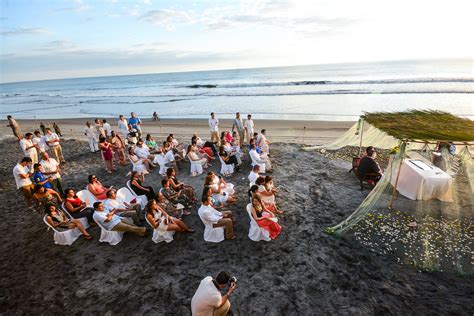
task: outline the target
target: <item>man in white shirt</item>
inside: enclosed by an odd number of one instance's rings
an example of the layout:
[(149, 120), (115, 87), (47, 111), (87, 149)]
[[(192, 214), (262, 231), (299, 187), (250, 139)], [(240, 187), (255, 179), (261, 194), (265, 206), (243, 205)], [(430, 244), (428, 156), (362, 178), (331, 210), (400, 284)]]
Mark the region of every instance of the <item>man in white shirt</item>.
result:
[(211, 116), (208, 121), (209, 126), (211, 135), (211, 142), (215, 143), (219, 142), (219, 131), (218, 126), (219, 122), (217, 118), (215, 116), (214, 112), (213, 112), (210, 114)]
[(123, 136), (124, 139), (127, 139), (129, 131), (128, 123), (127, 119), (125, 119), (123, 115), (120, 115), (119, 118), (118, 123), (118, 127), (120, 132)]
[(165, 166), (168, 167), (174, 168), (175, 172), (178, 173), (177, 163), (175, 159), (175, 156), (178, 152), (179, 151), (175, 148), (170, 148), (166, 153), (164, 156)]
[(255, 182), (259, 176), (260, 168), (261, 167), (257, 164), (253, 166), (252, 170), (249, 175), (248, 178), (250, 185), (250, 186), (255, 185)]
[[(237, 286), (234, 278), (232, 278), (228, 272), (222, 271), (217, 276), (215, 280), (210, 276), (205, 277), (201, 282), (192, 299), (191, 305), (192, 316), (203, 316), (226, 315), (230, 309), (229, 297), (233, 292)], [(220, 291), (225, 288), (229, 283), (229, 287), (226, 294), (222, 295)]]
[(35, 135), (32, 139), (34, 145), (35, 144), (38, 151), (39, 149), (39, 154), (40, 154), (48, 150), (49, 148), (46, 143), (45, 136), (42, 136), (40, 132), (39, 131), (35, 131), (34, 134)]
[(260, 147), (262, 151), (262, 153), (269, 155), (269, 148), (270, 142), (266, 137), (266, 130), (264, 129), (262, 129), (260, 134), (259, 134), (257, 138), (256, 145)]
[(89, 122), (86, 122), (86, 127), (84, 131), (84, 135), (87, 137), (89, 144), (90, 149), (93, 153), (99, 150), (98, 146), (97, 137), (94, 127), (93, 128)]
[(29, 157), (32, 159), (33, 164), (39, 163), (38, 162), (38, 154), (36, 148), (37, 146), (33, 143), (32, 138), (33, 134), (31, 133), (26, 133), (24, 138), (21, 139), (19, 143), (22, 150), (24, 154), (24, 156)]
[(139, 140), (136, 145), (134, 152), (137, 157), (141, 159), (149, 159), (147, 160), (153, 161), (154, 157), (153, 155), (150, 155), (150, 152), (148, 146), (144, 145), (143, 141), (141, 140)]
[(15, 180), (17, 188), (22, 192), (29, 208), (32, 209), (32, 198), (34, 186), (30, 178), (32, 174), (30, 171), (29, 167), (32, 163), (31, 157), (24, 157), (13, 169), (13, 173)]
[(272, 166), (269, 157), (263, 154), (261, 155), (257, 153), (256, 149), (256, 145), (253, 143), (251, 146), (249, 153), (250, 158), (251, 156), (252, 163), (253, 165), (258, 164), (264, 164), (265, 166), (265, 172), (271, 172)]
[(97, 134), (99, 138), (101, 137), (105, 137), (105, 131), (103, 127), (102, 121), (98, 119), (95, 119), (95, 127)]
[(241, 148), (244, 142), (244, 127), (242, 119), (239, 112), (237, 112), (236, 115), (235, 119), (233, 120), (232, 131), (233, 132), (235, 127), (236, 130), (237, 128), (237, 132), (239, 136), (239, 143)]
[(102, 202), (95, 202), (93, 206), (94, 208), (93, 219), (100, 224), (107, 230), (111, 231), (132, 232), (140, 236), (145, 236), (146, 232), (146, 227), (139, 227), (133, 224), (127, 222), (128, 219), (124, 219), (120, 216), (116, 215), (114, 211), (109, 212), (105, 210)]
[(54, 158), (50, 158), (47, 152), (42, 152), (42, 159), (40, 163), (43, 169), (43, 174), (46, 178), (50, 179), (50, 182), (54, 190), (64, 197), (64, 193), (62, 187), (60, 171), (60, 164)]
[(203, 223), (212, 223), (214, 228), (219, 227), (225, 227), (225, 237), (230, 240), (235, 238), (233, 231), (233, 226), (232, 211), (218, 211), (212, 207), (212, 203), (209, 196), (206, 195), (202, 197), (202, 204), (198, 211), (198, 214), (201, 219)]
[(111, 135), (111, 131), (112, 131), (111, 127), (109, 123), (107, 123), (106, 119), (103, 119), (102, 121), (102, 125), (105, 132), (105, 136), (108, 137)]
[(46, 128), (46, 131), (45, 140), (47, 144), (51, 149), (56, 158), (56, 160), (60, 162), (61, 163), (65, 163), (65, 160), (63, 156), (62, 149), (60, 144), (60, 140), (57, 134), (53, 133), (50, 128)]
[(245, 133), (246, 131), (247, 142), (250, 143), (250, 139), (253, 138), (254, 130), (254, 123), (251, 114), (248, 114), (247, 119), (244, 125)]
[(128, 217), (132, 218), (133, 222), (137, 225), (139, 224), (138, 219), (144, 219), (143, 213), (142, 215), (140, 205), (136, 203), (134, 204), (129, 204), (125, 202), (119, 202), (116, 198), (116, 190), (111, 190), (106, 193), (107, 199), (103, 202), (105, 210), (109, 212), (113, 211), (117, 214), (123, 217)]

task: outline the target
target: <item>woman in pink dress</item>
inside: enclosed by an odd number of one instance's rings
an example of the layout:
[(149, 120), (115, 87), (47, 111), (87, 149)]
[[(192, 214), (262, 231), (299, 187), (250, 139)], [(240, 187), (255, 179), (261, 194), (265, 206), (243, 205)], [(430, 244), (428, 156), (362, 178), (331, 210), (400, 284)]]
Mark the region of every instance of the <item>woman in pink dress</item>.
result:
[(102, 157), (105, 163), (106, 170), (109, 174), (116, 170), (113, 165), (113, 152), (112, 145), (108, 142), (107, 141), (105, 137), (100, 137), (99, 140), (99, 148), (101, 151)]
[(116, 161), (117, 161), (122, 165), (127, 165), (127, 163), (125, 160), (125, 155), (124, 151), (125, 147), (124, 143), (121, 137), (113, 131), (111, 133), (111, 137), (110, 141), (115, 157)]
[(104, 187), (95, 175), (89, 175), (88, 179), (89, 183), (87, 187), (87, 188), (94, 196), (97, 200), (105, 200), (106, 198), (107, 192), (111, 190), (112, 186), (108, 188)]

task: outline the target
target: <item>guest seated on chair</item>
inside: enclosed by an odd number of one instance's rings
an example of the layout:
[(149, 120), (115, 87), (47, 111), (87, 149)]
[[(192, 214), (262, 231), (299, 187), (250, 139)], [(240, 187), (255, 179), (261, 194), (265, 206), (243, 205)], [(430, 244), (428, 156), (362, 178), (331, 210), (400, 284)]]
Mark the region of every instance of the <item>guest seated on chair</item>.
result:
[(60, 196), (57, 192), (52, 189), (47, 189), (43, 186), (38, 184), (34, 187), (33, 201), (34, 201), (36, 205), (36, 209), (39, 210), (41, 209), (41, 206), (45, 206), (53, 203), (54, 199), (56, 201), (57, 205), (61, 204), (62, 200)]
[(184, 192), (177, 192), (170, 187), (170, 180), (166, 179), (162, 179), (161, 183), (162, 187), (160, 191), (166, 199), (167, 199), (175, 205), (179, 203), (181, 204), (187, 209), (191, 206), (191, 202), (185, 194)]
[(139, 171), (133, 171), (131, 175), (130, 184), (131, 189), (135, 192), (136, 195), (145, 195), (149, 201), (150, 200), (153, 199), (155, 195), (155, 193), (152, 187), (150, 186), (146, 186), (142, 185), (142, 181), (140, 180), (140, 176), (138, 172)]
[(183, 215), (189, 215), (192, 214), (188, 211), (184, 210), (184, 206), (183, 205), (178, 203), (176, 206), (171, 202), (165, 198), (163, 194), (159, 191), (155, 196), (155, 201), (157, 202), (160, 207), (167, 211), (167, 213), (174, 217), (181, 219)]
[(277, 223), (276, 219), (275, 214), (265, 207), (265, 205), (262, 201), (259, 195), (254, 193), (258, 187), (255, 184), (249, 191), (249, 195), (251, 199), (252, 209), (251, 217), (256, 221), (258, 226), (263, 228), (269, 232), (269, 238), (274, 239), (281, 233), (282, 227)]
[(92, 217), (94, 210), (92, 207), (88, 207), (85, 202), (80, 199), (72, 188), (68, 188), (64, 191), (66, 196), (64, 206), (69, 213), (74, 218), (81, 218), (86, 217), (90, 223), (94, 221)]
[(149, 173), (149, 172), (152, 168), (152, 163), (146, 158), (139, 158), (134, 152), (134, 151), (133, 147), (130, 147), (128, 151), (129, 158), (133, 165), (133, 169), (138, 172), (142, 179), (143, 182), (145, 180), (144, 176)]
[(130, 217), (137, 226), (139, 223), (138, 218), (142, 219), (144, 218), (142, 214), (140, 205), (136, 203), (134, 204), (129, 204), (125, 202), (119, 202), (116, 198), (116, 190), (111, 190), (107, 192), (107, 199), (103, 203), (104, 207), (108, 212), (113, 211), (117, 214), (123, 217)]
[(261, 155), (257, 153), (255, 144), (252, 144), (251, 147), (251, 151), (250, 149), (249, 154), (252, 160), (253, 161), (258, 164), (265, 164), (265, 172), (270, 172), (272, 171), (272, 167), (271, 162), (269, 157), (264, 154)]
[(254, 185), (257, 178), (259, 177), (260, 167), (259, 165), (254, 165), (256, 166), (253, 166), (252, 170), (249, 175), (248, 178), (250, 185), (250, 186)]
[(233, 232), (233, 228), (234, 224), (231, 211), (221, 211), (223, 212), (218, 211), (212, 207), (212, 203), (210, 197), (205, 194), (202, 198), (202, 204), (198, 211), (199, 216), (203, 222), (207, 222), (212, 223), (214, 228), (219, 227), (225, 227), (225, 235), (226, 239), (235, 239), (235, 236)]
[(234, 155), (229, 154), (226, 150), (225, 152), (224, 146), (221, 145), (219, 148), (219, 155), (225, 163), (226, 164), (234, 164), (234, 165), (236, 172), (238, 172), (240, 168), (239, 166), (239, 162), (236, 156)]
[(169, 184), (173, 190), (177, 192), (181, 192), (182, 191), (187, 196), (189, 200), (193, 202), (197, 202), (198, 201), (195, 196), (195, 192), (194, 188), (190, 185), (183, 182), (178, 181), (175, 170), (172, 168), (168, 168), (166, 172), (167, 179), (170, 180)]
[(111, 190), (112, 186), (108, 188), (104, 187), (95, 175), (90, 175), (89, 174), (88, 179), (89, 184), (87, 185), (87, 189), (92, 193), (97, 200), (103, 200), (107, 198), (106, 193)]
[(376, 157), (376, 149), (372, 146), (366, 147), (366, 156), (361, 158), (357, 170), (361, 178), (368, 180), (372, 180), (376, 183), (378, 182), (383, 174), (379, 164), (375, 161)]
[(87, 232), (82, 223), (79, 219), (71, 219), (64, 214), (61, 210), (57, 209), (54, 204), (46, 204), (46, 211), (47, 215), (46, 219), (49, 224), (55, 228), (59, 230), (66, 230), (71, 229), (78, 228), (82, 234), (84, 239), (91, 240), (92, 236)]
[(261, 199), (265, 204), (267, 208), (272, 210), (274, 212), (282, 214), (284, 212), (280, 210), (279, 211), (276, 204), (275, 197), (276, 189), (273, 189), (273, 188), (269, 190), (265, 185), (265, 177), (258, 177), (255, 183), (258, 187), (258, 192), (256, 192), (260, 195)]
[[(211, 171), (206, 178), (204, 186), (209, 188), (212, 192), (212, 197), (218, 201), (222, 203), (232, 203), (237, 201), (233, 187), (228, 186), (221, 176), (216, 177)], [(216, 183), (215, 178), (217, 181)]]
[(188, 227), (184, 222), (177, 218), (168, 215), (166, 211), (158, 205), (154, 198), (148, 201), (146, 209), (146, 216), (148, 221), (154, 229), (158, 229), (158, 231), (163, 233), (167, 231), (188, 232), (194, 232), (194, 230)]
[(115, 211), (111, 211), (109, 212), (105, 210), (102, 202), (94, 202), (94, 210), (93, 219), (107, 230), (111, 231), (128, 232), (132, 232), (140, 236), (145, 236), (146, 232), (146, 227), (139, 227), (135, 225), (127, 223), (122, 217), (115, 214)]

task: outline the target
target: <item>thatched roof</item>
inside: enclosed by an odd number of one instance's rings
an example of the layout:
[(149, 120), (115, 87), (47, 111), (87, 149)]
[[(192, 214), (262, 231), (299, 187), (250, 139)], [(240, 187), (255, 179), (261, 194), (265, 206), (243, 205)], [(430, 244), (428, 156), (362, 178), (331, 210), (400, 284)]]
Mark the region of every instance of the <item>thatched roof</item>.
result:
[(474, 142), (474, 121), (456, 116), (447, 112), (435, 111), (430, 111), (413, 110), (404, 112), (380, 112), (366, 113), (363, 117), (366, 121), (377, 128), (394, 137), (402, 140), (435, 141), (470, 142)]

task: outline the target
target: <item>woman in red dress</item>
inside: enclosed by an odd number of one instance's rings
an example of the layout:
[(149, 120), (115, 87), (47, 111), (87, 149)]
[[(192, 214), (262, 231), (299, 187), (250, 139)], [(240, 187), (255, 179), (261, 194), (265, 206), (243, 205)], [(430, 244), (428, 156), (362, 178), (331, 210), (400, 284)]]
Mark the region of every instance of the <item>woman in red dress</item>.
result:
[(105, 137), (100, 137), (99, 140), (99, 149), (101, 150), (102, 156), (102, 157), (105, 162), (106, 172), (111, 173), (116, 170), (113, 165), (113, 149), (112, 145), (108, 142), (107, 141)]
[(276, 238), (282, 231), (282, 227), (277, 223), (277, 219), (273, 213), (270, 210), (266, 209), (264, 204), (261, 200), (260, 196), (257, 194), (253, 194), (251, 199), (252, 207), (252, 217), (256, 222), (258, 226), (263, 228), (269, 232), (269, 236), (272, 240)]

